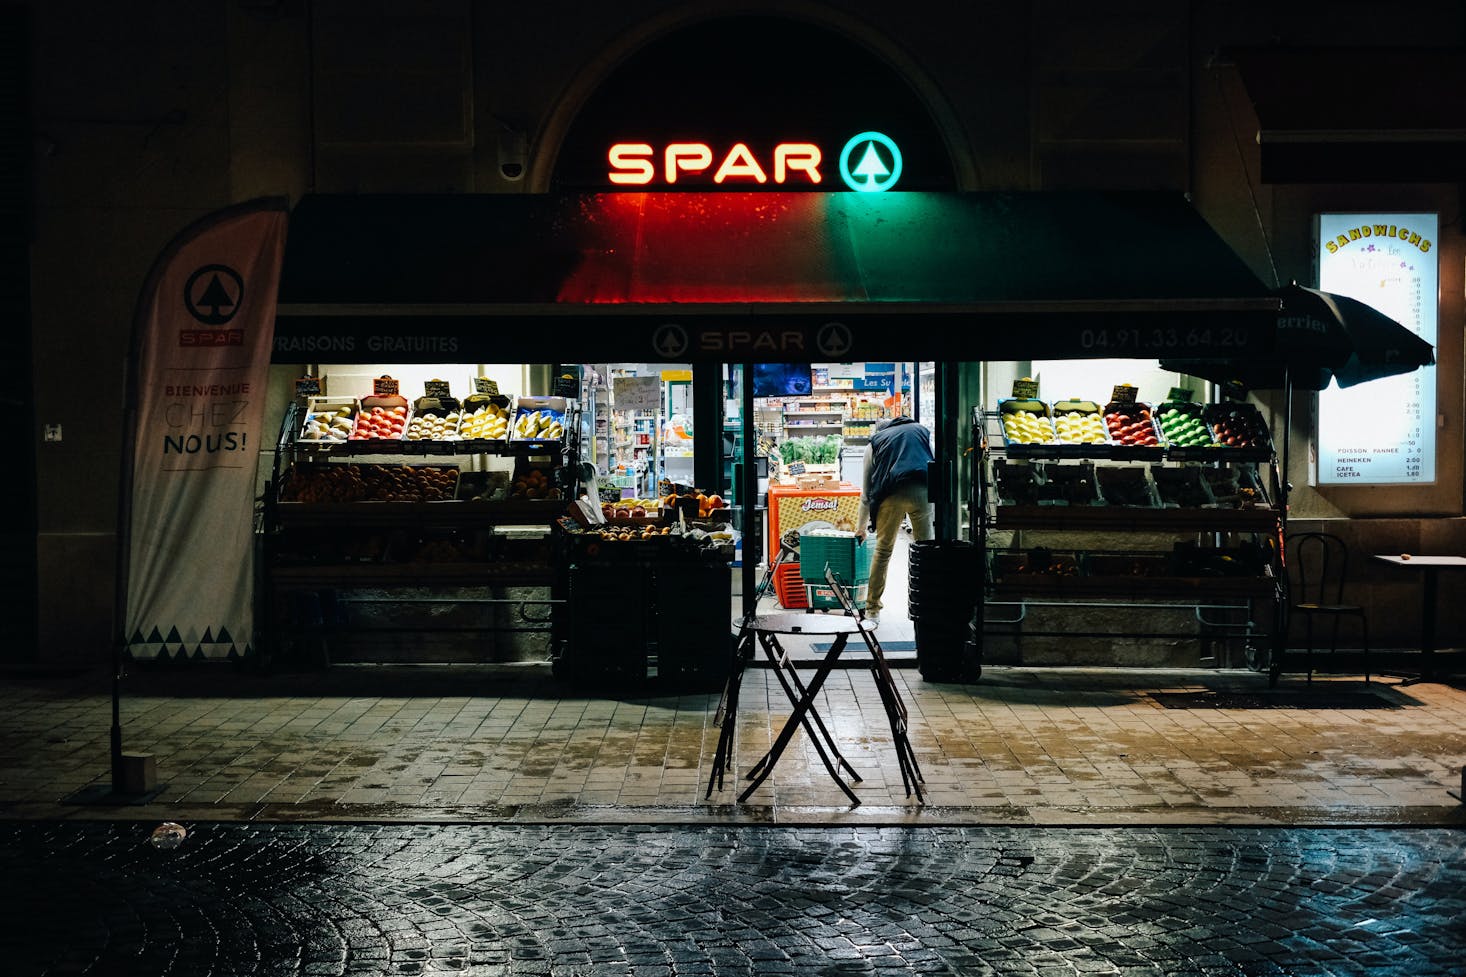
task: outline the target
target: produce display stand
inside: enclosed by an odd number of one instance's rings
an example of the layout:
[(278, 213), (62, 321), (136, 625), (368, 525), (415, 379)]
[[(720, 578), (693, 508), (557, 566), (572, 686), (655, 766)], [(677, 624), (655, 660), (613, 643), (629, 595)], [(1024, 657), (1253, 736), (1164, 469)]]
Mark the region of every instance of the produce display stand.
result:
[[(412, 655), (392, 643), (447, 646), (450, 661), (500, 661), (497, 634), (548, 633), (551, 649), (565, 641), (566, 577), (558, 521), (575, 492), (578, 423), (566, 424), (564, 439), (411, 442), (397, 439), (306, 441), (299, 437), (311, 404), (303, 400), (287, 406), (276, 447), (273, 470), (263, 496), (260, 573), (265, 640), (275, 654), (297, 653), (324, 662), (342, 655)], [(354, 468), (354, 485), (363, 485), (362, 471), (389, 482), (426, 469), (441, 473), (434, 482), (447, 496), (434, 501), (382, 500), (358, 489), (359, 497), (300, 496), (300, 481), (325, 474), (338, 480)], [(540, 471), (536, 486), (554, 484), (556, 497), (486, 499), (485, 474), (464, 469), (487, 455), (513, 457), (516, 476)]]
[(565, 643), (555, 648), (551, 663), (555, 676), (578, 684), (635, 689), (650, 686), (685, 691), (718, 689), (727, 674), (729, 639), (724, 625), (730, 602), (732, 544), (718, 545), (696, 534), (652, 536), (614, 543), (573, 524), (565, 524), (569, 623)]
[[(972, 409), (975, 466), (971, 501), (975, 541), (985, 553), (987, 568), (977, 614), (977, 637), (1000, 635), (1037, 637), (1194, 638), (1204, 643), (1242, 640), (1248, 665), (1260, 669), (1278, 658), (1285, 604), (1277, 466), (1269, 450), (1226, 446), (1147, 449), (1146, 465), (1136, 465), (1133, 452), (1116, 452), (1117, 445), (1022, 445), (1016, 460), (1004, 438), (1001, 412)], [(1038, 608), (1122, 608), (1139, 612), (1191, 610), (1196, 624), (1191, 630), (1145, 631), (1130, 614), (1123, 633), (1069, 628), (1046, 630), (1030, 626), (1029, 611)], [(1126, 482), (1125, 504), (1116, 504), (1117, 490), (1106, 495), (1107, 474), (1133, 477), (1107, 480), (1112, 487)], [(1015, 544), (997, 549), (992, 534), (1013, 532)], [(1040, 535), (1044, 545), (1029, 546), (1022, 540), (1029, 531)], [(1117, 537), (1133, 542), (1122, 551), (1113, 550)], [(1167, 495), (1196, 504), (1164, 501)]]

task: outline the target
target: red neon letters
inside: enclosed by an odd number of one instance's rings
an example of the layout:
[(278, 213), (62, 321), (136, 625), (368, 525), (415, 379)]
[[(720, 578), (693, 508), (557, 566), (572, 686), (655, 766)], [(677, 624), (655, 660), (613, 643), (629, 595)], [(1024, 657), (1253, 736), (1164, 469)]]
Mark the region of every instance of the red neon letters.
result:
[[(608, 154), (610, 183), (619, 185), (644, 186), (653, 183), (658, 177), (656, 148), (646, 143), (618, 143), (611, 146)], [(786, 184), (797, 173), (811, 183), (820, 183), (822, 178), (819, 169), (822, 159), (821, 149), (813, 143), (780, 143), (775, 146), (772, 153), (773, 184)], [(662, 182), (675, 185), (680, 175), (704, 174), (714, 165), (713, 149), (705, 143), (669, 143), (661, 152)], [(736, 143), (722, 158), (712, 176), (712, 183), (741, 182), (769, 183), (769, 175), (745, 143)]]

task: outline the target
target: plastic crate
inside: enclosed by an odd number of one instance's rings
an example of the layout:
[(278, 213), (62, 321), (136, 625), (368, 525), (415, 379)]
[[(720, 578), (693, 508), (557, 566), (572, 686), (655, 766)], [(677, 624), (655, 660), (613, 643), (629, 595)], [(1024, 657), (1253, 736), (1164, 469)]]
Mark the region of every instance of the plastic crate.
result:
[(804, 583), (826, 584), (825, 572), (828, 566), (838, 581), (847, 586), (867, 582), (870, 575), (870, 552), (866, 541), (856, 539), (852, 532), (819, 532), (800, 535), (800, 573)]
[[(805, 584), (804, 588), (809, 608), (818, 610), (842, 608), (842, 606), (832, 587), (827, 582), (818, 584)], [(846, 587), (847, 594), (854, 606), (863, 609), (866, 605), (868, 593), (868, 584), (863, 583), (850, 587)]]
[(807, 609), (809, 604), (805, 589), (800, 578), (800, 563), (783, 563), (775, 570), (773, 584), (777, 600), (785, 609)]

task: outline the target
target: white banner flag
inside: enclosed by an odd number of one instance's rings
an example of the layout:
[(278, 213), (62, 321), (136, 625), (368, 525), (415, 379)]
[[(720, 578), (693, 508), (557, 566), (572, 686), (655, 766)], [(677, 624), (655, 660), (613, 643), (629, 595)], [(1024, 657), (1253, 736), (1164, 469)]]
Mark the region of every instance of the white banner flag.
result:
[(243, 657), (253, 652), (253, 518), (257, 460), (264, 436), (261, 429), (287, 220), (284, 201), (266, 199), (218, 212), (183, 231), (158, 258), (140, 301), (128, 402), (135, 418), (131, 450), (130, 509), (124, 536), (127, 592), (124, 634), (132, 658), (202, 659)]

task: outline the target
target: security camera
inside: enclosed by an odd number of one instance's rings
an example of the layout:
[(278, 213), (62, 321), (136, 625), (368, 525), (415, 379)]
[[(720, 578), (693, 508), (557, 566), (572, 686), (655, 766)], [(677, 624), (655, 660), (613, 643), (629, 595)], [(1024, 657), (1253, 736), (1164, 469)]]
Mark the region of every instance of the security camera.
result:
[(501, 175), (506, 181), (516, 182), (522, 179), (526, 170), (527, 142), (524, 132), (516, 130), (505, 130), (498, 135), (498, 164)]

